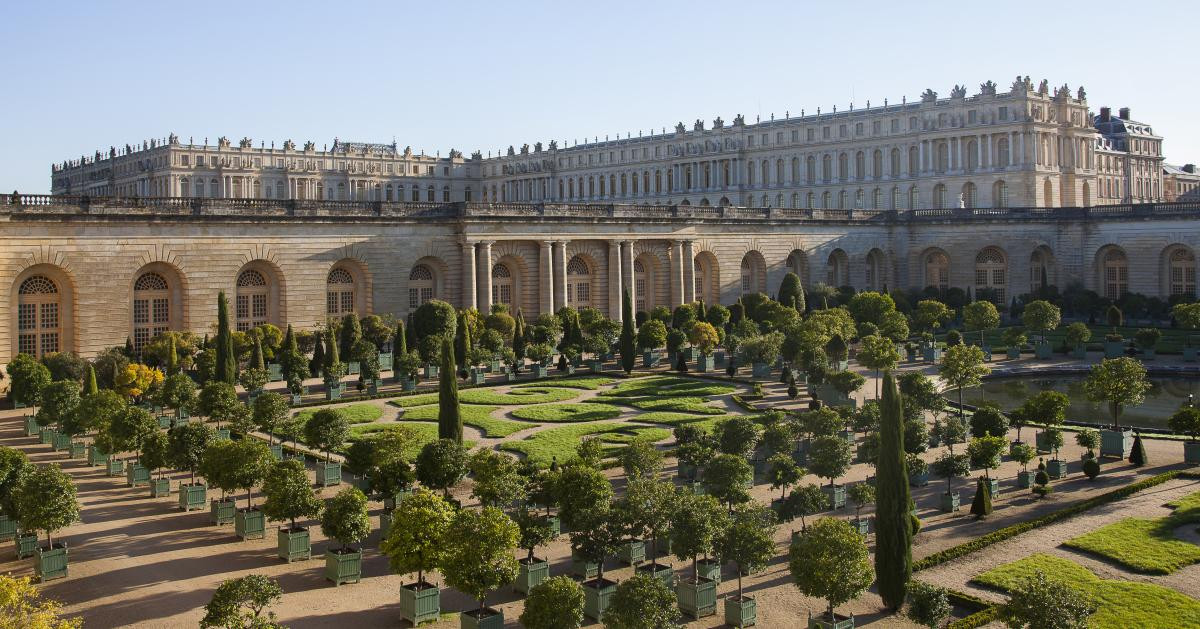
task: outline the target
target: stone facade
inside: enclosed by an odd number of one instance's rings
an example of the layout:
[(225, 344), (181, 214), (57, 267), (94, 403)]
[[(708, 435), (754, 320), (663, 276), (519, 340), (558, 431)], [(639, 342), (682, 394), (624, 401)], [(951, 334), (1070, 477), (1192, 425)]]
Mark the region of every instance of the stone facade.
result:
[(1187, 201), (1193, 201), (1200, 200), (1200, 173), (1194, 164), (1187, 164), (1180, 166), (1164, 164), (1163, 171), (1163, 180), (1164, 200), (1168, 202)]
[(775, 293), (785, 273), (795, 270), (807, 286), (820, 282), (866, 290), (919, 288), (931, 285), (997, 290), (1004, 299), (1028, 291), (1040, 281), (1043, 264), (1048, 282), (1063, 287), (1076, 282), (1107, 296), (1129, 291), (1161, 296), (1195, 292), (1195, 249), (1200, 246), (1199, 203), (1043, 209), (932, 209), (909, 211), (711, 207), (671, 205), (420, 203), (234, 199), (131, 199), (60, 196), (0, 196), (0, 299), (9, 313), (9, 323), (0, 327), (0, 364), (19, 351), (75, 350), (85, 357), (134, 337), (140, 344), (163, 329), (212, 332), (219, 290), (229, 295), (240, 327), (266, 322), (311, 328), (342, 312), (407, 314), (430, 297), (485, 310), (500, 301), (531, 316), (565, 305), (591, 305), (618, 317), (621, 291), (631, 289), (640, 310), (695, 301), (730, 303), (746, 292)]
[(987, 80), (972, 96), (964, 86), (954, 86), (947, 99), (928, 88), (919, 100), (837, 110), (749, 121), (739, 114), (728, 123), (720, 117), (650, 133), (579, 143), (526, 144), (486, 158), (478, 151), (467, 159), (452, 148), (447, 157), (420, 155), (393, 145), (336, 142), (329, 148), (286, 141), (280, 149), (244, 138), (236, 145), (222, 137), (215, 146), (171, 137), (104, 151), (52, 166), (52, 193), (100, 196), (179, 197), (348, 201), (613, 203), (813, 209), (883, 209), (1064, 207), (1161, 200), (1161, 141), (1146, 125), (1106, 113), (1099, 120), (1089, 112), (1085, 92), (1017, 76), (1006, 90)]

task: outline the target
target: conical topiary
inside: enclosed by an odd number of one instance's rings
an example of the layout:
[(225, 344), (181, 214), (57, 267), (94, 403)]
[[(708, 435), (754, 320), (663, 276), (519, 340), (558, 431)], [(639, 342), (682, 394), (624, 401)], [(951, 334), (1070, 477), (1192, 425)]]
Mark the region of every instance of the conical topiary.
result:
[(978, 519), (985, 517), (991, 514), (993, 509), (990, 490), (990, 486), (982, 476), (977, 479), (977, 485), (975, 495), (971, 506), (970, 513)]
[(686, 360), (684, 354), (680, 353), (677, 361), (676, 370), (680, 373), (688, 373), (688, 368)]
[(1135, 467), (1142, 467), (1149, 461), (1143, 445), (1140, 434), (1134, 437), (1135, 438), (1128, 461)]

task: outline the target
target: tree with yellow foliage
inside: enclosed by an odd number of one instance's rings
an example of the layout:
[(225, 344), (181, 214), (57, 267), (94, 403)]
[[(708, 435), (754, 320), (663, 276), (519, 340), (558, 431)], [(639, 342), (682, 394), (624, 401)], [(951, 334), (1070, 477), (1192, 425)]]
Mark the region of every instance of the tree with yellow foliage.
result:
[(69, 618), (60, 618), (61, 604), (53, 600), (40, 598), (40, 593), (29, 577), (14, 577), (0, 573), (0, 629), (79, 629), (82, 625), (82, 618)]
[(135, 403), (140, 402), (141, 397), (149, 392), (151, 388), (161, 384), (165, 378), (163, 372), (156, 368), (137, 363), (127, 365), (125, 370), (119, 373), (113, 387), (121, 394), (129, 398)]

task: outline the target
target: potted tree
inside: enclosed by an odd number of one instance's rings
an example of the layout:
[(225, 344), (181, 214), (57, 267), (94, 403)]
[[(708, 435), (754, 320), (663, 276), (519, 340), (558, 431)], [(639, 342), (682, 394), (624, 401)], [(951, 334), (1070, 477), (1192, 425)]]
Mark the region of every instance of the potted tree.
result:
[(1089, 428), (1081, 428), (1075, 434), (1075, 440), (1078, 445), (1086, 450), (1081, 456), (1081, 462), (1095, 458), (1096, 451), (1100, 445), (1100, 436), (1097, 430)]
[(253, 402), (253, 422), (259, 430), (267, 434), (269, 449), (277, 462), (283, 459), (282, 443), (278, 444), (274, 442), (275, 433), (279, 430), (281, 423), (287, 418), (290, 411), (287, 399), (282, 395), (272, 392), (266, 392), (259, 395)]
[(737, 588), (736, 595), (726, 597), (724, 604), (725, 624), (736, 627), (755, 626), (757, 619), (755, 598), (744, 595), (742, 587), (742, 575), (758, 572), (765, 568), (775, 552), (774, 536), (777, 529), (775, 513), (759, 503), (746, 503), (735, 508), (731, 514), (728, 525), (721, 530), (714, 540), (715, 552), (725, 560), (734, 562), (737, 567)]
[(952, 489), (952, 480), (956, 477), (966, 476), (970, 471), (969, 459), (967, 455), (947, 452), (937, 459), (932, 468), (937, 475), (946, 479), (947, 483), (947, 491), (940, 495), (940, 509), (944, 512), (952, 512), (957, 511), (960, 505), (960, 494)]
[(274, 521), (288, 521), (288, 526), (279, 528), (277, 534), (278, 556), (289, 563), (296, 560), (311, 558), (311, 542), (308, 528), (296, 524), (296, 518), (315, 518), (320, 515), (323, 504), (315, 495), (302, 462), (294, 460), (276, 461), (266, 473), (263, 484), (264, 501), (261, 510), (267, 518)]
[(140, 464), (152, 474), (149, 482), (151, 498), (170, 496), (170, 479), (162, 475), (162, 469), (169, 465), (170, 457), (169, 439), (167, 433), (157, 430), (150, 433), (144, 441), (139, 458)]
[(581, 585), (566, 575), (549, 578), (533, 588), (526, 597), (523, 610), (519, 618), (521, 625), (527, 629), (579, 629), (583, 623), (584, 594)]
[(229, 491), (234, 488), (232, 484), (232, 469), (238, 465), (235, 452), (232, 446), (232, 440), (216, 438), (209, 442), (203, 453), (199, 471), (211, 487), (221, 490), (220, 498), (210, 500), (210, 518), (212, 523), (219, 525), (233, 523), (237, 510), (235, 499), (228, 495)]
[(1035, 347), (1035, 354), (1038, 359), (1049, 359), (1052, 354), (1052, 347), (1046, 337), (1047, 333), (1057, 328), (1061, 321), (1061, 312), (1058, 307), (1044, 300), (1036, 300), (1026, 304), (1021, 316), (1023, 325), (1030, 330), (1039, 333), (1039, 340)]
[(591, 579), (585, 574), (582, 584), (585, 596), (584, 615), (600, 621), (616, 589), (617, 583), (604, 577), (604, 559), (616, 552), (623, 535), (623, 529), (619, 514), (610, 500), (602, 503), (594, 503), (582, 509), (576, 509), (572, 518), (570, 537), (573, 558), (589, 567), (595, 565), (595, 576)]
[(125, 399), (114, 391), (105, 389), (84, 396), (80, 403), (80, 410), (76, 417), (86, 432), (94, 433), (93, 443), (87, 448), (87, 461), (90, 466), (98, 465), (107, 467), (110, 453), (105, 447), (108, 445), (107, 428), (117, 416), (124, 412), (127, 403)]
[[(781, 519), (785, 521), (792, 521), (797, 517), (801, 518), (802, 530), (806, 529), (806, 517), (820, 512), (828, 508), (828, 499), (821, 487), (813, 484), (806, 484), (799, 486), (789, 494), (784, 503), (781, 515)], [(793, 529), (793, 538), (797, 533)]]
[(1016, 360), (1020, 358), (1021, 351), (1028, 339), (1023, 328), (1018, 326), (1005, 328), (1001, 338), (1007, 347), (1006, 352), (1006, 357), (1010, 360)]
[(997, 328), (1000, 322), (1000, 316), (996, 307), (991, 301), (979, 300), (967, 304), (963, 309), (963, 320), (967, 331), (979, 331), (980, 346), (985, 356), (985, 360), (990, 360), (992, 352), (986, 341), (985, 332)]
[(21, 527), (25, 530), (46, 532), (46, 547), (36, 547), (34, 567), (37, 578), (42, 581), (66, 577), (68, 569), (68, 550), (65, 542), (54, 543), (51, 535), (79, 520), (79, 506), (76, 496), (76, 488), (68, 475), (56, 463), (43, 466), (35, 466), (21, 476), (13, 490), (13, 502)]
[(228, 489), (241, 489), (246, 491), (247, 504), (245, 508), (237, 510), (234, 519), (236, 535), (244, 540), (253, 539), (262, 539), (265, 535), (265, 521), (263, 511), (253, 506), (252, 493), (253, 488), (262, 482), (273, 460), (267, 445), (256, 439), (249, 438), (230, 442), (232, 446), (227, 446), (227, 465), (225, 481)]
[(855, 626), (853, 617), (836, 615), (835, 608), (858, 596), (869, 587), (875, 578), (864, 538), (845, 521), (833, 518), (822, 518), (792, 541), (789, 551), (789, 570), (798, 589), (805, 595), (826, 600), (828, 604), (827, 611), (813, 618), (810, 611), (809, 629), (851, 629)]
[(39, 432), (31, 432), (30, 427), (37, 427), (37, 423), (32, 421), (36, 416), (36, 411), (42, 400), (42, 390), (51, 383), (52, 379), (49, 369), (30, 355), (19, 352), (12, 360), (7, 367), (8, 374), (11, 380), (9, 394), (15, 409), (30, 408), (34, 411), (33, 415), (27, 415), (26, 428), (26, 436), (34, 436)]
[(660, 359), (658, 349), (666, 345), (668, 333), (664, 323), (656, 319), (652, 319), (641, 325), (637, 331), (637, 345), (642, 354), (642, 367), (647, 368), (656, 366)]
[(675, 488), (672, 483), (651, 478), (636, 478), (629, 481), (624, 498), (621, 503), (621, 510), (628, 518), (629, 534), (635, 538), (649, 538), (650, 544), (647, 554), (651, 562), (638, 565), (635, 570), (635, 574), (642, 574), (661, 580), (669, 587), (674, 587), (673, 571), (671, 565), (658, 562), (660, 547), (659, 542), (666, 533), (676, 502)]
[(808, 471), (798, 465), (790, 454), (779, 453), (771, 456), (768, 460), (768, 481), (773, 489), (778, 489), (782, 492), (780, 497), (771, 501), (771, 507), (776, 513), (780, 513), (786, 500), (788, 489), (800, 481)]
[(1059, 479), (1064, 478), (1067, 474), (1068, 465), (1066, 461), (1059, 458), (1059, 451), (1064, 444), (1064, 438), (1061, 426), (1054, 425), (1046, 427), (1043, 431), (1042, 435), (1053, 454), (1053, 458), (1048, 463), (1047, 470), (1051, 479)]
[(922, 458), (915, 454), (909, 454), (906, 459), (906, 468), (908, 472), (910, 486), (915, 487), (923, 487), (928, 485), (929, 481), (929, 474), (928, 465)]
[(42, 442), (51, 445), (54, 451), (69, 450), (72, 436), (63, 429), (65, 425), (73, 424), (80, 404), (80, 390), (78, 382), (67, 380), (53, 381), (41, 389), (42, 405), (36, 415), (37, 422), (42, 428), (43, 437)]
[(1084, 322), (1074, 322), (1067, 326), (1065, 332), (1065, 341), (1070, 348), (1072, 357), (1082, 360), (1086, 358), (1086, 344), (1091, 338), (1092, 334), (1090, 329)]
[(0, 541), (15, 540), (17, 529), (17, 517), (12, 499), (12, 490), (24, 473), (28, 472), (28, 459), (24, 453), (14, 448), (0, 446)]
[(1161, 330), (1154, 328), (1141, 328), (1134, 334), (1135, 342), (1142, 350), (1142, 356), (1143, 360), (1154, 360), (1156, 347), (1162, 336)]
[(982, 352), (979, 348), (968, 345), (960, 344), (947, 349), (938, 369), (938, 374), (948, 386), (957, 389), (960, 419), (964, 417), (964, 411), (962, 395), (963, 389), (980, 385), (983, 377), (990, 373), (991, 369), (984, 364)]
[(468, 471), (468, 456), (465, 446), (452, 439), (439, 439), (424, 446), (418, 456), (416, 467), (416, 478), (426, 487), (433, 490), (441, 490), (444, 499), (451, 502), (450, 489), (464, 479)]
[(528, 595), (540, 583), (549, 577), (549, 561), (535, 556), (536, 548), (554, 540), (555, 534), (548, 517), (528, 508), (522, 508), (516, 511), (515, 521), (520, 530), (519, 547), (527, 550), (527, 555), (518, 561), (518, 572), (513, 586), (516, 591)]
[(338, 586), (344, 583), (358, 583), (361, 578), (362, 564), (362, 549), (351, 546), (364, 540), (371, 532), (366, 496), (355, 487), (345, 487), (329, 500), (321, 516), (321, 531), (326, 537), (339, 543), (340, 547), (326, 549), (325, 578)]
[(846, 490), (844, 486), (834, 484), (836, 480), (847, 473), (852, 463), (852, 453), (850, 445), (843, 439), (835, 436), (823, 435), (813, 440), (808, 453), (808, 467), (810, 472), (820, 477), (829, 479), (829, 483), (824, 489), (830, 509), (838, 509), (845, 505), (846, 499)]
[(216, 589), (211, 600), (204, 608), (205, 614), (200, 623), (200, 627), (258, 627), (264, 629), (281, 626), (275, 623), (276, 614), (265, 609), (281, 601), (282, 589), (277, 580), (260, 574), (249, 574), (242, 577), (225, 580)]
[[(692, 577), (680, 580), (676, 587), (680, 609), (687, 615), (697, 619), (715, 613), (717, 580), (700, 573), (698, 557), (714, 552), (714, 542), (727, 525), (727, 515), (714, 497), (684, 493), (679, 496), (675, 512), (671, 519), (670, 534), (672, 551), (679, 560), (692, 562)], [(720, 571), (717, 563), (716, 575), (719, 579)]]
[(697, 370), (702, 373), (712, 371), (715, 367), (715, 362), (712, 353), (720, 341), (718, 333), (712, 325), (706, 322), (697, 322), (692, 325), (688, 332), (689, 343), (698, 351)]
[(395, 373), (402, 386), (402, 390), (406, 392), (414, 391), (417, 385), (417, 381), (423, 362), (417, 352), (414, 350), (399, 354), (395, 360)]
[(159, 430), (157, 421), (148, 410), (135, 406), (128, 406), (125, 411), (116, 417), (108, 428), (109, 444), (114, 452), (135, 451), (135, 461), (125, 466), (127, 486), (132, 487), (148, 484), (150, 479), (150, 471), (136, 462), (145, 441), (151, 434)]
[(748, 489), (752, 486), (753, 476), (753, 470), (744, 457), (734, 454), (719, 454), (706, 466), (702, 483), (706, 493), (729, 507), (749, 500)]
[(168, 431), (168, 459), (174, 468), (188, 471), (190, 475), (190, 483), (181, 483), (178, 493), (180, 509), (186, 511), (202, 509), (207, 500), (207, 486), (203, 483), (196, 483), (196, 471), (201, 466), (207, 447), (216, 438), (214, 429), (202, 423), (189, 423), (174, 427)]
[(222, 428), (222, 422), (231, 422), (243, 412), (245, 407), (238, 398), (235, 389), (232, 384), (217, 381), (213, 381), (208, 383), (202, 388), (198, 399), (197, 408), (201, 414), (216, 422), (217, 438), (230, 438), (230, 431), (226, 428)]
[[(1179, 326), (1189, 331), (1194, 331), (1200, 327), (1200, 303), (1180, 303), (1172, 306), (1171, 316)], [(1188, 334), (1185, 338), (1185, 345), (1182, 351), (1184, 362), (1196, 362), (1200, 354), (1200, 349), (1193, 346), (1193, 334)]]
[(983, 469), (985, 473), (985, 479), (990, 491), (989, 495), (993, 498), (999, 494), (999, 480), (990, 478), (990, 470), (999, 468), (1002, 454), (1008, 445), (1003, 437), (994, 437), (986, 432), (982, 437), (973, 437), (968, 445), (967, 452), (971, 467), (975, 469)]
[(876, 490), (874, 485), (869, 482), (861, 482), (850, 486), (848, 493), (850, 500), (855, 504), (855, 515), (854, 522), (855, 528), (861, 535), (868, 535), (870, 528), (870, 521), (861, 517), (861, 509), (868, 504), (874, 503), (876, 496)]
[(1034, 449), (1028, 445), (1024, 444), (1019, 444), (1010, 447), (1010, 457), (1021, 465), (1022, 469), (1017, 476), (1018, 488), (1030, 488), (1032, 477), (1027, 468), (1028, 463), (1034, 458), (1035, 454)]
[(517, 578), (518, 564), (513, 554), (521, 534), (519, 526), (499, 509), (491, 505), (479, 511), (468, 509), (459, 510), (454, 516), (444, 539), (444, 553), (441, 559), (441, 568), (447, 583), (459, 591), (471, 595), (480, 603), (478, 609), (464, 612), (460, 615), (460, 626), (464, 629), (502, 629), (504, 625), (503, 611), (485, 606), (486, 594)]
[(388, 556), (391, 571), (401, 574), (417, 572), (417, 582), (400, 585), (401, 618), (415, 625), (440, 618), (440, 588), (423, 580), (425, 571), (438, 568), (445, 550), (444, 539), (454, 515), (454, 508), (439, 496), (423, 489), (418, 489), (398, 504), (393, 514), (394, 522), (382, 547), (383, 553)]
[(1200, 409), (1188, 406), (1180, 409), (1168, 418), (1168, 426), (1174, 433), (1187, 435), (1189, 439), (1184, 444), (1185, 462), (1190, 465), (1200, 464), (1200, 441), (1196, 440), (1200, 432)]
[(341, 399), (344, 392), (344, 385), (341, 380), (347, 373), (347, 365), (340, 361), (338, 344), (334, 340), (332, 329), (326, 331), (326, 351), (321, 369), (322, 376), (326, 389), (326, 399), (330, 401)]
[(532, 367), (534, 378), (544, 378), (548, 376), (548, 365), (551, 358), (554, 354), (554, 347), (548, 343), (534, 343), (527, 348), (526, 353), (527, 357), (534, 362)]
[(1104, 346), (1105, 359), (1114, 359), (1124, 356), (1125, 352), (1125, 340), (1118, 328), (1123, 325), (1123, 312), (1115, 305), (1110, 305), (1106, 311), (1106, 322), (1111, 328), (1111, 332), (1106, 335)]
[(349, 433), (349, 425), (344, 415), (336, 409), (321, 409), (313, 414), (304, 427), (305, 440), (308, 445), (324, 452), (326, 460), (317, 462), (315, 467), (317, 484), (323, 487), (333, 486), (341, 483), (341, 464), (331, 459), (331, 451), (339, 449), (343, 446)]

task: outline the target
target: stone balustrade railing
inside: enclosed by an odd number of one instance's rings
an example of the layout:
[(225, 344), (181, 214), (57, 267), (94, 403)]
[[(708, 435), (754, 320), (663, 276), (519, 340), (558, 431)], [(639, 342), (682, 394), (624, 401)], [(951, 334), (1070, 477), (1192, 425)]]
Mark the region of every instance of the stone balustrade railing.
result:
[(1130, 218), (1200, 216), (1200, 202), (1129, 204), (1086, 207), (1045, 208), (960, 208), (908, 210), (763, 208), (722, 206), (607, 204), (411, 202), (151, 197), (95, 197), (71, 195), (0, 194), (0, 215), (84, 215), (107, 216), (141, 215), (158, 216), (275, 217), (470, 219), (514, 218), (658, 220), (719, 221), (798, 221), (904, 223), (915, 222), (1040, 219), (1045, 220), (1126, 219)]

